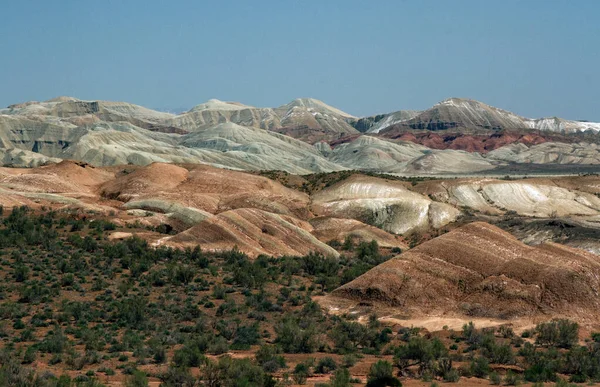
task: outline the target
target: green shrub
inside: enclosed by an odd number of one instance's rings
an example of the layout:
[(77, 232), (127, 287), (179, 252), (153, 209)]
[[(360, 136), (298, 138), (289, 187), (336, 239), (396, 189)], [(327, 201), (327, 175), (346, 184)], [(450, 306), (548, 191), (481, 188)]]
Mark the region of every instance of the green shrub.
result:
[(521, 335), (522, 338), (528, 338), (532, 337), (532, 331), (530, 330), (524, 330)]
[(578, 342), (579, 327), (577, 323), (564, 319), (555, 319), (549, 322), (538, 324), (536, 328), (537, 337), (536, 338), (536, 343), (543, 345), (564, 348), (570, 348)]
[(310, 370), (309, 366), (305, 363), (300, 363), (295, 366), (292, 376), (296, 384), (303, 385), (305, 384), (307, 379), (310, 374)]
[(125, 387), (147, 387), (148, 385), (148, 379), (144, 373), (138, 370), (135, 370), (125, 381)]
[(161, 347), (158, 347), (153, 350), (154, 354), (153, 355), (153, 359), (156, 364), (162, 364), (166, 362), (167, 358), (167, 356), (166, 351), (164, 347), (160, 346)]
[(443, 381), (450, 383), (457, 383), (460, 379), (460, 374), (457, 369), (453, 368), (452, 369), (445, 373), (443, 377)]
[[(210, 341), (206, 351), (211, 354), (215, 355), (219, 355), (225, 353), (229, 351), (229, 345), (227, 341), (224, 337), (220, 336), (219, 336)], [(247, 349), (246, 346), (242, 348)], [(241, 349), (242, 347), (237, 347)]]
[(501, 377), (500, 376), (497, 372), (493, 371), (489, 376), (491, 385), (500, 385), (502, 381)]
[(471, 369), (471, 373), (476, 377), (481, 378), (486, 378), (490, 371), (489, 362), (487, 358), (483, 357), (478, 357), (472, 361), (470, 367)]
[(256, 360), (258, 364), (262, 367), (264, 371), (269, 372), (275, 372), (282, 368), (285, 368), (286, 366), (285, 358), (279, 354), (278, 348), (274, 346), (270, 345), (262, 345), (257, 351), (255, 355)]
[(34, 378), (34, 371), (24, 367), (16, 362), (15, 359), (7, 355), (5, 359), (0, 359), (2, 364), (0, 368), (0, 386), (33, 386)]
[(367, 378), (367, 387), (383, 387), (387, 386), (394, 387), (401, 387), (402, 385), (400, 381), (395, 377), (393, 375), (393, 371), (392, 364), (388, 362), (383, 360), (379, 360), (371, 366)]
[(231, 347), (232, 349), (241, 350), (245, 350), (250, 348), (250, 346), (258, 344), (260, 337), (258, 330), (258, 324), (254, 324), (247, 326), (241, 326), (237, 328)]
[(158, 376), (161, 381), (161, 387), (172, 387), (195, 386), (195, 378), (191, 375), (189, 368), (183, 367), (169, 367), (166, 372), (159, 375)]
[(31, 346), (30, 345), (25, 352), (22, 363), (25, 364), (29, 364), (33, 363), (36, 359), (37, 355), (37, 351), (35, 347)]
[(25, 328), (25, 324), (24, 323), (21, 319), (18, 319), (14, 322), (13, 327), (16, 330), (20, 330)]
[(515, 364), (515, 357), (512, 348), (509, 344), (497, 344), (493, 339), (481, 345), (483, 346), (482, 353), (491, 363), (498, 364)]
[(351, 387), (351, 376), (349, 370), (346, 368), (338, 368), (330, 378), (330, 384), (329, 382), (330, 387)]
[(544, 357), (541, 357), (530, 360), (534, 363), (524, 371), (524, 380), (531, 382), (540, 382), (555, 381), (557, 380), (556, 369), (553, 361)]
[(61, 354), (67, 347), (69, 342), (67, 338), (60, 327), (56, 327), (54, 330), (49, 332), (45, 338), (40, 344), (39, 347), (40, 351), (48, 353), (57, 354)]
[(287, 318), (275, 326), (275, 331), (277, 335), (275, 342), (279, 344), (285, 353), (310, 353), (314, 352), (317, 346), (316, 335), (315, 329), (312, 325), (300, 324), (298, 320), (293, 318)]
[(337, 369), (337, 364), (333, 358), (329, 357), (324, 357), (319, 360), (316, 367), (315, 366), (315, 371), (316, 373), (325, 374), (329, 373)]
[(520, 385), (520, 379), (519, 375), (515, 373), (511, 370), (509, 370), (506, 374), (504, 378), (504, 384), (508, 386), (516, 386)]
[(190, 343), (185, 345), (180, 349), (175, 352), (173, 358), (173, 364), (177, 367), (197, 367), (201, 364), (204, 359), (204, 356), (198, 347), (194, 343)]
[(556, 387), (577, 387), (576, 385), (568, 383), (566, 380), (561, 378), (560, 380), (559, 378), (555, 384)]
[(357, 356), (353, 354), (347, 354), (343, 356), (342, 366), (348, 368), (354, 366), (358, 360)]
[[(210, 362), (204, 367), (203, 372), (206, 376), (208, 370), (212, 369), (217, 371), (216, 376), (214, 373), (209, 379), (207, 385), (236, 386), (258, 386), (273, 387), (274, 380), (266, 375), (263, 370), (249, 359), (232, 359), (229, 357), (222, 357), (215, 368)], [(214, 380), (214, 385), (209, 382)]]
[(21, 265), (17, 265), (14, 271), (14, 277), (16, 282), (22, 282), (26, 281), (29, 277), (29, 269), (27, 266), (20, 264)]

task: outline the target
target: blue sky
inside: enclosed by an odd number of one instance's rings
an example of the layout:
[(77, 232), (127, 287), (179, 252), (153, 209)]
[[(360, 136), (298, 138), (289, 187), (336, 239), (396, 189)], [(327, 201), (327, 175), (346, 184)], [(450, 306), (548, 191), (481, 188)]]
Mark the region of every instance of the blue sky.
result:
[(0, 40), (0, 106), (28, 100), (43, 100), (64, 94), (84, 99), (122, 100), (155, 108), (188, 108), (212, 98), (237, 101), (256, 106), (278, 106), (298, 97), (315, 97), (357, 116), (407, 109), (424, 109), (448, 97), (469, 97), (530, 117), (551, 116), (600, 121), (600, 1), (504, 0), (375, 1), (332, 0), (178, 1), (136, 0), (70, 1), (24, 0), (3, 2), (1, 7)]

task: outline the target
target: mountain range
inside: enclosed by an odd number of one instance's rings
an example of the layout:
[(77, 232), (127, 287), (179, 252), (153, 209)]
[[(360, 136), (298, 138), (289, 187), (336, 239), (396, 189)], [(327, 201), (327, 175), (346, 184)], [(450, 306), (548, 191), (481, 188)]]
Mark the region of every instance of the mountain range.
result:
[(567, 120), (555, 117), (531, 119), (469, 99), (449, 98), (424, 111), (403, 110), (367, 117), (355, 117), (316, 99), (301, 98), (275, 108), (259, 108), (238, 103), (210, 100), (180, 114), (162, 112), (123, 102), (85, 101), (69, 97), (60, 97), (47, 101), (16, 104), (0, 110), (0, 157), (3, 165), (29, 167), (71, 159), (101, 166), (127, 164), (146, 165), (153, 162), (196, 163), (238, 170), (281, 170), (296, 174), (338, 171), (349, 169), (413, 175), (490, 173), (521, 165), (524, 172), (530, 164), (543, 165), (548, 172), (558, 165), (572, 166), (573, 171), (581, 171), (582, 165), (593, 166), (600, 164), (599, 141), (600, 123)]

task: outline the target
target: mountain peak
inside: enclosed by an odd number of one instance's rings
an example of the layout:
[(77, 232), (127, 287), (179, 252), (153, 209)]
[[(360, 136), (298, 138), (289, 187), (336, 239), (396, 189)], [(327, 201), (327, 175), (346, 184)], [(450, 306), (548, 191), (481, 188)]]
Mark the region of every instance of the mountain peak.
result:
[(287, 104), (280, 107), (287, 110), (291, 109), (295, 107), (301, 107), (314, 110), (318, 112), (325, 113), (332, 113), (341, 116), (351, 118), (355, 117), (336, 108), (331, 106), (320, 100), (312, 98), (297, 98)]
[(437, 104), (433, 106), (433, 108), (442, 107), (447, 107), (467, 110), (471, 110), (493, 112), (504, 115), (513, 117), (516, 119), (523, 119), (514, 113), (482, 102), (473, 99), (453, 97), (442, 101)]
[(489, 106), (479, 101), (467, 98), (452, 97), (447, 99), (446, 99), (436, 104), (436, 106), (442, 105), (443, 106), (452, 106), (459, 107), (469, 105), (474, 106), (472, 105), (476, 105)]
[(248, 109), (253, 107), (236, 102), (231, 102), (223, 101), (216, 99), (211, 99), (206, 102), (195, 106), (189, 111), (219, 110), (239, 110)]
[(60, 96), (53, 98), (43, 102), (73, 102), (82, 101), (79, 99), (74, 97), (66, 96)]

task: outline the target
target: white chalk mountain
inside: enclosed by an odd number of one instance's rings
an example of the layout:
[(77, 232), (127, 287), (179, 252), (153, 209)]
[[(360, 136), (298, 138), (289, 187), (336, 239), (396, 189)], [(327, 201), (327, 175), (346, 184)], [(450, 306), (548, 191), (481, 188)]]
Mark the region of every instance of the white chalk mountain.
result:
[(410, 130), (537, 130), (565, 134), (600, 130), (600, 124), (559, 119), (527, 119), (476, 101), (454, 98), (444, 101), (425, 111), (404, 111), (364, 118), (358, 118), (315, 99), (301, 98), (276, 108), (258, 108), (235, 102), (211, 100), (180, 114), (161, 112), (124, 102), (85, 101), (69, 97), (60, 97), (48, 101), (17, 104), (0, 110), (0, 161), (3, 165), (31, 167), (66, 159), (81, 160), (95, 165), (148, 164), (153, 162), (198, 163), (239, 170), (280, 170), (300, 174), (355, 169), (389, 173), (414, 174), (464, 174), (488, 171), (514, 163), (600, 165), (600, 150), (597, 145), (579, 141), (560, 143), (548, 142), (536, 145), (510, 144), (483, 155), (453, 149), (433, 150), (415, 143), (387, 138), (385, 134), (400, 127)]
[(394, 127), (402, 127), (419, 130), (450, 130), (454, 129), (471, 130), (524, 130), (531, 129), (552, 132), (559, 132), (570, 133), (590, 130), (595, 132), (600, 131), (600, 123), (570, 120), (554, 117), (535, 119), (522, 117), (511, 112), (491, 106), (475, 100), (460, 98), (449, 98), (424, 111), (416, 113), (403, 113), (398, 115), (398, 119), (394, 119), (395, 112), (388, 115), (390, 124), (385, 127), (378, 125), (372, 127), (368, 131), (378, 133)]

